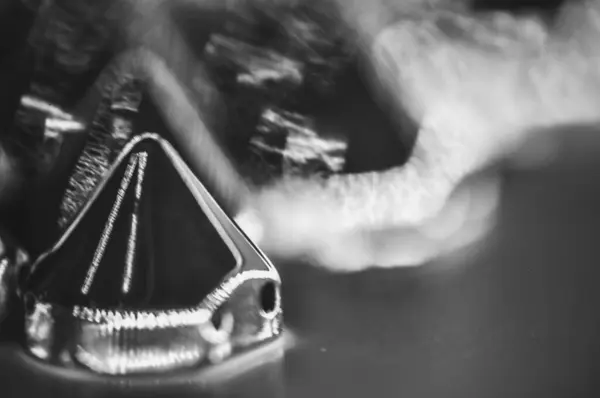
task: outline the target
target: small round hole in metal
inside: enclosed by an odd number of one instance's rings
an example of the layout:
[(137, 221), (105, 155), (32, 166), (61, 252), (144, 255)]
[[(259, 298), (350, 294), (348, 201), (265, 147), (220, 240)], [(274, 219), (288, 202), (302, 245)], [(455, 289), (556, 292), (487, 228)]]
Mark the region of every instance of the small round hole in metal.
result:
[(279, 293), (276, 288), (275, 283), (271, 282), (267, 282), (261, 287), (260, 292), (260, 304), (262, 312), (266, 315), (270, 315), (274, 313), (277, 309), (279, 300), (278, 295)]

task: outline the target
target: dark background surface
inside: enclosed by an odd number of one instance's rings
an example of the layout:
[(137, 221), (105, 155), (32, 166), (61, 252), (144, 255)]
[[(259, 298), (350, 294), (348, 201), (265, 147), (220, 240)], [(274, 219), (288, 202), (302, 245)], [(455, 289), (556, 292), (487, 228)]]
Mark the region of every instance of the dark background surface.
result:
[[(281, 359), (215, 387), (209, 387), (197, 373), (171, 377), (137, 380), (99, 378), (47, 369), (25, 355), (19, 344), (22, 321), (16, 312), (0, 327), (0, 396), (8, 398), (35, 396), (64, 397), (201, 397), (205, 396), (288, 397), (433, 397), (600, 397), (600, 318), (599, 259), (600, 146), (597, 131), (570, 128), (563, 135), (561, 155), (550, 165), (538, 171), (503, 171), (503, 196), (498, 227), (478, 253), (462, 258), (452, 270), (435, 263), (419, 269), (375, 270), (352, 275), (334, 275), (299, 264), (276, 263), (282, 274), (286, 325), (297, 339)], [(356, 151), (352, 161), (356, 170), (378, 168), (377, 149)], [(374, 147), (390, 147), (391, 137), (362, 139)], [(349, 112), (340, 104), (339, 124), (353, 125)], [(145, 124), (160, 131), (159, 122), (147, 117)], [(347, 100), (363, 107), (358, 93)]]

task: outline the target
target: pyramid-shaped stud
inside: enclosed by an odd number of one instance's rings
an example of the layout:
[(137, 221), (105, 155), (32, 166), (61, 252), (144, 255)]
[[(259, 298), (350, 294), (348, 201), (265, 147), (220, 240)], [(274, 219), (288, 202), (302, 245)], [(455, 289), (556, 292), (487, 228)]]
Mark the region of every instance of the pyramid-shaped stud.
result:
[(279, 337), (282, 330), (282, 316), (279, 275), (271, 263), (224, 212), (167, 141), (154, 134), (146, 133), (133, 138), (124, 148), (77, 217), (54, 246), (36, 261), (21, 290), (26, 310), (26, 348), (35, 356), (51, 363), (69, 367), (80, 367), (106, 374), (148, 373), (199, 367), (224, 360)]

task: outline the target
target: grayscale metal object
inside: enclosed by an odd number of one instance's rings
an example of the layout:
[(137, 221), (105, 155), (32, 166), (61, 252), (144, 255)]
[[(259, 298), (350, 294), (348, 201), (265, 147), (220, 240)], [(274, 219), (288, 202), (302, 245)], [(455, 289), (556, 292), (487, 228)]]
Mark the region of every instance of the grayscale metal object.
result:
[(71, 368), (80, 368), (103, 374), (120, 375), (172, 371), (216, 364), (278, 338), (282, 332), (281, 280), (273, 265), (224, 212), (168, 142), (151, 132), (134, 137), (128, 142), (84, 206), (55, 245), (35, 262), (20, 292), (25, 304), (26, 348), (33, 356), (50, 363)]

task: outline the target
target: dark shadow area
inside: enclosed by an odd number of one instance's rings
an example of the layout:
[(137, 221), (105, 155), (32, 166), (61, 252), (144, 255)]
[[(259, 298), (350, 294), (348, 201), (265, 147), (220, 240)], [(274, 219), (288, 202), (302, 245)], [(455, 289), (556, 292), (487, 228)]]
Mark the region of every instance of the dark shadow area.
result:
[(323, 130), (340, 133), (346, 136), (348, 140), (348, 147), (344, 172), (351, 173), (374, 171), (379, 171), (403, 164), (409, 157), (416, 134), (416, 129), (411, 132), (407, 125), (400, 127), (391, 111), (392, 105), (383, 101), (382, 97), (378, 98), (369, 85), (369, 79), (365, 76), (358, 57), (354, 63), (340, 78), (339, 87), (332, 99), (324, 103), (316, 115), (318, 125), (322, 126)]
[(552, 15), (556, 13), (557, 9), (567, 2), (578, 1), (581, 0), (471, 0), (471, 4), (474, 9), (480, 11), (509, 11), (517, 13), (538, 12), (548, 13), (548, 15)]

